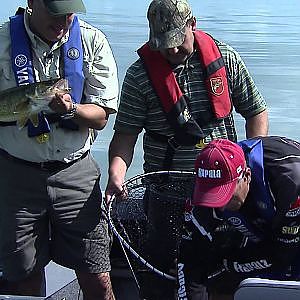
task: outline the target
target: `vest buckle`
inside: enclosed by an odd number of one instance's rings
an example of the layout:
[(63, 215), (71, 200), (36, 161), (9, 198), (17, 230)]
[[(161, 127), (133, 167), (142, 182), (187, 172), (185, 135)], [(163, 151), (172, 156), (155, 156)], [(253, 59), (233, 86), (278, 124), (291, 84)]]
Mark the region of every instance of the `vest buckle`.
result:
[(200, 139), (199, 142), (194, 146), (199, 149), (202, 149), (208, 144), (204, 142), (204, 139)]

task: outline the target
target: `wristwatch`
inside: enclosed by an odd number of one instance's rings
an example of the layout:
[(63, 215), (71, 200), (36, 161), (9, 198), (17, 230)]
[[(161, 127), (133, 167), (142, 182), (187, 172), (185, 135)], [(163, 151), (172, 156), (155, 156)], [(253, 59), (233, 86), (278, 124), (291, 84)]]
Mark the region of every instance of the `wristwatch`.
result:
[(73, 117), (76, 115), (77, 109), (77, 104), (73, 102), (72, 103), (72, 108), (66, 113), (61, 115), (61, 118), (64, 120), (75, 118)]

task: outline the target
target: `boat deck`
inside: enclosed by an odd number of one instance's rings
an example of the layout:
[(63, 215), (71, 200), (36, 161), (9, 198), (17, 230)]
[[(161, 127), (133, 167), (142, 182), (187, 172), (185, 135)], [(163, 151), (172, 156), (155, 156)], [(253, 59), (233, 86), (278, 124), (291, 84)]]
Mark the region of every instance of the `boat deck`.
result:
[[(79, 287), (74, 271), (58, 265), (53, 262), (51, 262), (46, 268), (46, 297), (32, 297), (4, 295), (6, 291), (5, 281), (0, 281), (0, 300), (43, 300), (79, 300), (83, 300), (82, 294)], [(134, 281), (128, 268), (121, 267), (123, 268), (113, 268), (111, 272), (112, 283), (116, 300), (139, 300), (138, 292)]]

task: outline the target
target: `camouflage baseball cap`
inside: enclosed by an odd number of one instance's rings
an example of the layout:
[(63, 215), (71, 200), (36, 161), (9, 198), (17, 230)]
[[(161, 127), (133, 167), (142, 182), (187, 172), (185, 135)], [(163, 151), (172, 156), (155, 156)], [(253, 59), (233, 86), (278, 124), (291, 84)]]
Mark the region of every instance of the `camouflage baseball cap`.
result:
[(192, 18), (192, 11), (187, 1), (185, 0), (153, 0), (150, 5), (148, 11), (147, 16), (149, 23), (150, 30), (149, 39), (149, 44), (152, 49), (156, 50), (177, 47), (183, 43), (185, 38), (185, 27), (188, 20)]
[(55, 15), (64, 15), (72, 13), (85, 13), (86, 11), (84, 4), (82, 0), (44, 0), (44, 3), (48, 10), (50, 14)]

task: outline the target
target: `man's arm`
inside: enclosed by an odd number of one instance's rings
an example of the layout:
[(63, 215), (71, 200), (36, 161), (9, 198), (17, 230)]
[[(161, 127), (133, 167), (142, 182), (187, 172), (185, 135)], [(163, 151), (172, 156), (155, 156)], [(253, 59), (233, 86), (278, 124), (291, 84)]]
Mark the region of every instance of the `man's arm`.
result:
[(268, 130), (269, 126), (268, 119), (268, 114), (267, 110), (265, 110), (260, 113), (246, 120), (246, 137), (249, 138), (255, 137), (258, 136), (264, 136), (268, 135)]
[(135, 145), (137, 140), (138, 134), (127, 134), (115, 132), (109, 147), (109, 177), (108, 182), (105, 193), (106, 201), (109, 201), (112, 195), (122, 191), (122, 187), (125, 178), (126, 172), (132, 161), (134, 150)]
[(78, 104), (76, 110), (75, 116), (72, 120), (79, 125), (91, 128), (98, 130), (100, 130), (104, 128), (107, 122), (108, 118), (108, 109), (102, 107), (96, 104)]
[[(81, 126), (87, 127), (99, 130), (103, 129), (107, 123), (109, 110), (108, 108), (104, 108), (96, 104), (90, 103), (84, 104), (75, 104), (76, 110), (72, 119), (75, 123)], [(74, 105), (71, 98), (70, 94), (63, 94), (65, 95), (56, 94), (49, 105), (50, 108), (55, 112), (63, 115), (71, 111)]]

